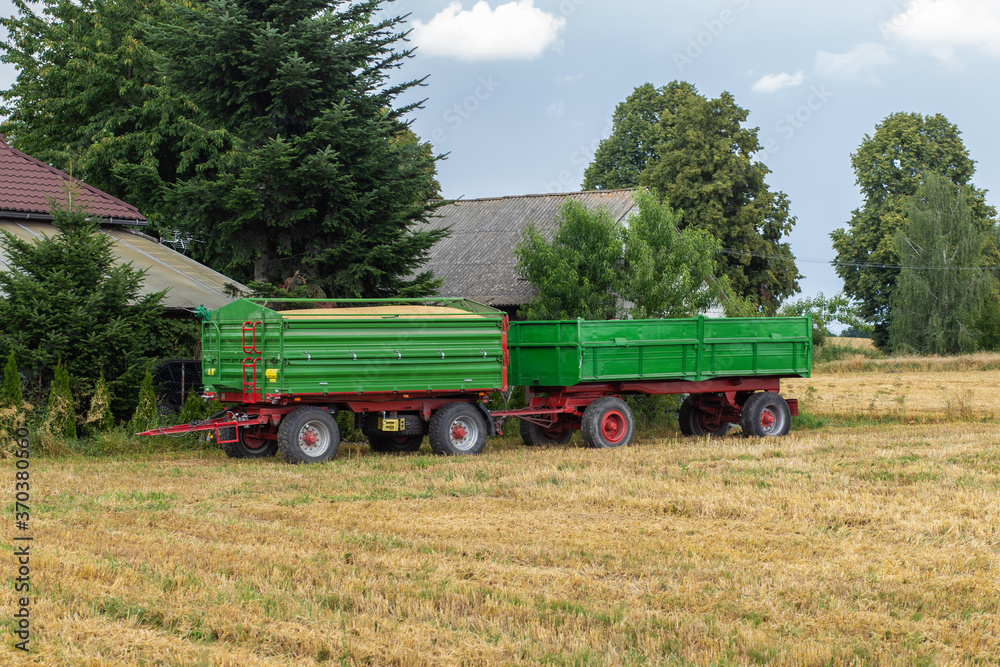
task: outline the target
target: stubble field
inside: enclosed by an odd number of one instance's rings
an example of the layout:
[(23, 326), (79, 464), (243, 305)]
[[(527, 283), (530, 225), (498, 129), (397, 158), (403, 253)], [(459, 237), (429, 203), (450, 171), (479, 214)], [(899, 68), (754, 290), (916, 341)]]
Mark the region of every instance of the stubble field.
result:
[[(823, 367), (812, 378), (789, 382), (783, 394), (800, 399), (803, 414), (789, 438), (762, 441), (733, 435), (711, 441), (642, 433), (633, 447), (596, 452), (582, 447), (578, 435), (569, 446), (531, 450), (514, 438), (494, 440), (481, 457), (445, 459), (428, 455), (376, 456), (360, 443), (343, 445), (338, 459), (321, 467), (229, 460), (214, 452), (33, 460), (32, 654), (15, 653), (8, 631), (0, 661), (37, 664), (292, 665), (540, 664), (563, 665), (729, 664), (994, 664), (1000, 661), (1000, 430), (992, 391), (1000, 380), (993, 358), (953, 366), (931, 362), (842, 371)], [(14, 608), (11, 586), (4, 590), (4, 609)]]

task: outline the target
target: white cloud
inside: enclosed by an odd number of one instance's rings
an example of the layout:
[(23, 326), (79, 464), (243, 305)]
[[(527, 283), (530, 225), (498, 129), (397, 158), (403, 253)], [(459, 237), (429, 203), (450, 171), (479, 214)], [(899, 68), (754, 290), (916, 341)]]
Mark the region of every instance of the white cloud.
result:
[(890, 20), (879, 26), (886, 37), (892, 36), (900, 42), (917, 50), (929, 53), (945, 61), (954, 61), (956, 48), (966, 48), (979, 49), (995, 57), (1000, 57), (1000, 3), (995, 0), (911, 0), (904, 11), (899, 13)]
[(779, 74), (772, 74), (766, 75), (753, 84), (752, 90), (756, 92), (771, 93), (787, 87), (796, 87), (801, 85), (804, 80), (804, 75), (802, 70), (793, 75), (783, 72)]
[(574, 75), (565, 76), (558, 79), (558, 85), (570, 85), (579, 82), (585, 78), (585, 74), (581, 72)]
[(410, 37), (423, 54), (455, 58), (466, 61), (536, 59), (556, 43), (560, 32), (567, 22), (565, 18), (544, 12), (534, 6), (534, 0), (519, 0), (498, 5), (494, 11), (486, 0), (480, 0), (469, 10), (464, 10), (461, 2), (453, 2), (426, 23), (416, 20)]
[(884, 45), (869, 42), (858, 45), (848, 53), (840, 54), (835, 54), (823, 51), (817, 53), (815, 69), (816, 74), (822, 77), (847, 81), (864, 81), (877, 84), (878, 80), (872, 70), (885, 65), (892, 64), (894, 60)]
[(548, 106), (545, 112), (547, 116), (554, 117), (558, 117), (566, 114), (567, 108), (564, 101), (557, 101)]

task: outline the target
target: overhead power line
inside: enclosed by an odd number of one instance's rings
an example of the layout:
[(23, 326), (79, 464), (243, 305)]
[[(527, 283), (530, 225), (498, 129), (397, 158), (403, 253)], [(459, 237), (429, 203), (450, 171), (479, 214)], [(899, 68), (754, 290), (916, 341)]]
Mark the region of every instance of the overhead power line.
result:
[[(858, 268), (868, 268), (924, 270), (961, 271), (1000, 271), (1000, 266), (967, 267), (963, 266), (928, 266), (900, 265), (876, 263), (846, 262), (835, 260), (799, 257), (790, 257), (797, 262), (816, 263), (825, 264), (833, 266), (844, 266)], [(721, 253), (737, 256), (748, 256), (756, 258), (771, 260), (788, 260), (789, 256), (771, 254), (727, 248), (722, 248)]]

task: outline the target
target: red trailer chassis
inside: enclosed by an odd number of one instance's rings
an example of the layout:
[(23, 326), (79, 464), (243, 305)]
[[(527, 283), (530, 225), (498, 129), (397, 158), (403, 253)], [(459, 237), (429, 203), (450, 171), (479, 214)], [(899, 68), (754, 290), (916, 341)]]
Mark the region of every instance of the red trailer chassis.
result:
[[(750, 397), (776, 397), (780, 389), (780, 379), (775, 377), (718, 379), (699, 381), (630, 381), (582, 384), (566, 387), (528, 387), (528, 407), (512, 410), (487, 411), (483, 404), (487, 398), (487, 391), (407, 393), (326, 394), (286, 396), (268, 395), (266, 403), (252, 403), (234, 407), (223, 414), (207, 420), (149, 430), (139, 435), (177, 435), (202, 431), (214, 431), (217, 441), (223, 445), (240, 441), (242, 429), (250, 429), (253, 436), (244, 433), (242, 437), (261, 442), (277, 439), (278, 426), (286, 415), (304, 406), (324, 408), (334, 413), (342, 408), (361, 416), (371, 413), (417, 413), (428, 423), (434, 413), (449, 404), (459, 402), (477, 404), (486, 417), (490, 435), (501, 434), (504, 420), (512, 416), (537, 427), (538, 438), (556, 443), (583, 426), (586, 409), (599, 399), (624, 395), (691, 394), (680, 410), (681, 430), (688, 435), (717, 434), (732, 423), (746, 423), (744, 412), (751, 404)], [(762, 408), (759, 418), (761, 435), (767, 435), (775, 420), (783, 417), (773, 409)], [(618, 427), (608, 421), (631, 419), (619, 409), (606, 419), (599, 420), (599, 427), (613, 430)], [(779, 398), (787, 407), (788, 416), (798, 415), (798, 402)], [(223, 393), (219, 398), (225, 402), (239, 402), (244, 396), (239, 393)], [(217, 398), (213, 393), (205, 398)]]

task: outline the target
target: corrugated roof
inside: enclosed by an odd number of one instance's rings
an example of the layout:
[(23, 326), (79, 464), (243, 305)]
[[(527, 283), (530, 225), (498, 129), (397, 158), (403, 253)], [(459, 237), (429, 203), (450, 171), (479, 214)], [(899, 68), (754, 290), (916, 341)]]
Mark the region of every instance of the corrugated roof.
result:
[[(223, 292), (226, 283), (235, 285), (240, 291), (249, 291), (246, 287), (207, 267), (157, 242), (157, 240), (126, 227), (103, 225), (100, 231), (115, 239), (114, 250), (119, 264), (131, 262), (136, 269), (147, 269), (147, 273), (142, 290), (144, 294), (167, 290), (163, 303), (165, 308), (177, 310), (192, 310), (201, 305), (211, 309), (217, 308), (233, 301)], [(21, 222), (0, 220), (0, 227), (17, 237), (30, 242), (42, 235), (48, 236), (59, 232), (52, 224), (45, 222)], [(0, 248), (0, 271), (9, 270), (2, 248)]]
[(558, 225), (557, 216), (560, 206), (568, 199), (575, 200), (594, 210), (605, 209), (619, 222), (627, 218), (634, 207), (633, 189), (541, 195), (532, 195), (466, 200), (462, 200), (438, 210), (440, 217), (431, 219), (427, 226), (436, 229), (451, 226), (451, 235), (440, 241), (431, 249), (429, 261), (424, 268), (432, 270), (435, 276), (446, 280), (438, 296), (467, 298), (492, 306), (514, 306), (528, 303), (538, 292), (517, 274), (515, 248), (530, 220), (549, 240)]
[(66, 207), (69, 203), (71, 193), (74, 206), (94, 216), (104, 218), (109, 223), (139, 225), (146, 225), (146, 218), (134, 207), (13, 148), (0, 136), (0, 218), (20, 220), (29, 219), (48, 219), (51, 214), (50, 203), (54, 201)]

